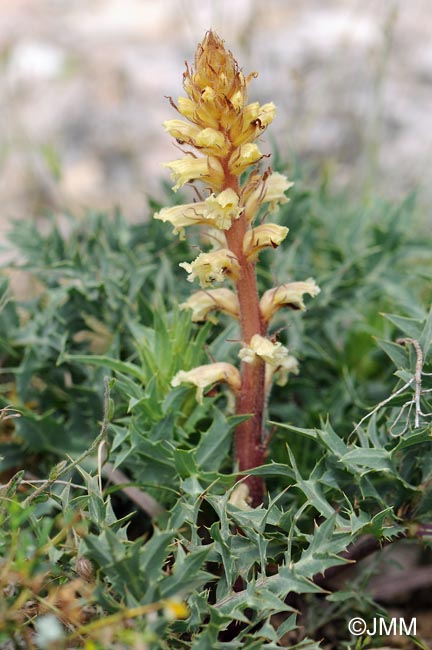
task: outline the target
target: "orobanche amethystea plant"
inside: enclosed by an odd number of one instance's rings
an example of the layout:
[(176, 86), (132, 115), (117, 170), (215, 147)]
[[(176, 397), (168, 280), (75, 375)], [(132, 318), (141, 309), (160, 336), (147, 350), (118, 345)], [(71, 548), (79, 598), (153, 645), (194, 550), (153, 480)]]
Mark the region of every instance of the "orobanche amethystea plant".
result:
[[(297, 361), (280, 342), (267, 335), (269, 323), (279, 308), (286, 306), (296, 309), (304, 310), (303, 294), (315, 296), (320, 290), (312, 279), (283, 284), (265, 292), (260, 299), (257, 288), (256, 271), (260, 251), (267, 247), (277, 247), (287, 236), (288, 228), (261, 219), (258, 225), (255, 221), (263, 206), (267, 214), (277, 210), (279, 205), (288, 201), (285, 195), (291, 184), (285, 176), (268, 168), (261, 172), (258, 165), (265, 157), (255, 142), (275, 117), (274, 103), (261, 105), (257, 102), (248, 103), (247, 88), (256, 73), (244, 76), (231, 52), (226, 50), (223, 41), (211, 30), (197, 47), (193, 68), (186, 67), (183, 84), (187, 96), (171, 102), (183, 119), (168, 120), (163, 125), (180, 145), (191, 148), (184, 157), (165, 164), (170, 169), (175, 182), (174, 191), (188, 183), (199, 181), (204, 185), (199, 201), (162, 209), (154, 218), (172, 223), (175, 232), (184, 238), (186, 227), (197, 225), (211, 230), (212, 250), (200, 252), (194, 261), (181, 263), (187, 273), (189, 282), (198, 281), (201, 288), (182, 306), (191, 309), (193, 321), (203, 321), (213, 312), (219, 310), (239, 320), (242, 345), (240, 350), (241, 370), (226, 362), (213, 363), (178, 373), (171, 382), (174, 386), (185, 383), (197, 386), (197, 399), (202, 400), (204, 390), (219, 382), (225, 382), (236, 395), (236, 414), (252, 414), (238, 426), (235, 435), (235, 460), (238, 471), (243, 472), (263, 464), (266, 456), (266, 436), (264, 430), (264, 409), (272, 381), (284, 384), (289, 374), (298, 372)], [(245, 481), (247, 502), (254, 507), (262, 503), (264, 484), (259, 476), (248, 476)], [(213, 286), (228, 281), (232, 289)]]

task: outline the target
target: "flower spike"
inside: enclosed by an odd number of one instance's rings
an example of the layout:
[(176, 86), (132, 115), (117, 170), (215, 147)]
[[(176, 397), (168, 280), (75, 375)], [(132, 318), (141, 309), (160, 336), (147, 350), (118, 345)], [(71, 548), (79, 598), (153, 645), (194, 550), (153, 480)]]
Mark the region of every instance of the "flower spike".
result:
[[(208, 31), (196, 50), (193, 66), (187, 65), (183, 78), (184, 96), (170, 104), (179, 112), (179, 118), (169, 120), (164, 123), (165, 128), (180, 145), (190, 148), (183, 158), (164, 164), (172, 173), (175, 191), (189, 183), (202, 181), (206, 194), (197, 202), (162, 209), (155, 215), (156, 219), (170, 223), (182, 239), (186, 229), (193, 225), (204, 226), (203, 251), (194, 261), (179, 264), (189, 273), (188, 281), (198, 280), (202, 289), (194, 293), (181, 307), (190, 310), (194, 323), (210, 319), (214, 311), (222, 312), (238, 320), (240, 329), (239, 339), (245, 342), (240, 351), (241, 373), (231, 364), (219, 362), (177, 373), (171, 382), (174, 387), (186, 382), (197, 387), (196, 399), (202, 402), (204, 390), (215, 383), (226, 381), (236, 394), (236, 411), (238, 415), (250, 415), (237, 426), (234, 445), (236, 466), (243, 473), (265, 462), (266, 453), (263, 428), (267, 396), (273, 381), (284, 385), (289, 374), (298, 372), (298, 362), (281, 343), (272, 341), (267, 335), (268, 323), (277, 310), (283, 306), (304, 310), (303, 294), (314, 296), (320, 291), (313, 280), (282, 285), (266, 291), (260, 300), (257, 284), (256, 267), (260, 251), (266, 247), (276, 248), (282, 243), (289, 230), (283, 225), (265, 222), (265, 216), (289, 201), (285, 193), (292, 185), (284, 175), (269, 168), (263, 172), (258, 168), (264, 156), (256, 142), (276, 116), (276, 108), (272, 101), (264, 104), (248, 101), (248, 86), (257, 74), (244, 75), (233, 55), (213, 31)], [(264, 482), (259, 476), (247, 476), (241, 486), (252, 508), (260, 504), (264, 494)], [(232, 284), (232, 288), (212, 288), (212, 284), (227, 281)]]

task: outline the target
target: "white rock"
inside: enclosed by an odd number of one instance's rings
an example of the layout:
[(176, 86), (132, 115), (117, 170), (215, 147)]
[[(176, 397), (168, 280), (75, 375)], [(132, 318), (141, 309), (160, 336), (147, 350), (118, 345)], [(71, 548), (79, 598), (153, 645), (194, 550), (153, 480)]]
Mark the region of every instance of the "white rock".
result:
[(8, 64), (7, 75), (9, 83), (13, 85), (20, 82), (52, 80), (61, 74), (65, 61), (65, 52), (59, 47), (51, 43), (47, 43), (40, 41), (25, 40), (17, 43), (13, 49)]

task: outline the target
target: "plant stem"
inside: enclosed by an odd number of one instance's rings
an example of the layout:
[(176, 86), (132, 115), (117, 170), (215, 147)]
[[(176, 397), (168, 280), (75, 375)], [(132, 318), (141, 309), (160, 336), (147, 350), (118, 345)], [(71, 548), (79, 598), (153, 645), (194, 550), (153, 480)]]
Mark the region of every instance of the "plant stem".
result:
[[(261, 359), (257, 359), (254, 364), (242, 362), (241, 371), (242, 382), (240, 393), (237, 400), (236, 414), (251, 414), (250, 418), (239, 425), (236, 430), (235, 439), (235, 459), (241, 472), (264, 464), (266, 451), (263, 441), (263, 423), (265, 399), (265, 364)], [(245, 345), (249, 343), (254, 334), (266, 335), (266, 327), (259, 308), (259, 298), (256, 279), (255, 264), (248, 261), (243, 252), (243, 240), (248, 228), (248, 223), (244, 214), (232, 223), (232, 227), (226, 232), (227, 243), (230, 249), (236, 256), (240, 265), (241, 272), (236, 284), (236, 288), (240, 310), (240, 319), (241, 337)], [(249, 476), (245, 481), (249, 489), (249, 495), (252, 508), (262, 504), (264, 491), (264, 482), (259, 476)], [(238, 192), (238, 180), (234, 177), (227, 177), (227, 186)]]

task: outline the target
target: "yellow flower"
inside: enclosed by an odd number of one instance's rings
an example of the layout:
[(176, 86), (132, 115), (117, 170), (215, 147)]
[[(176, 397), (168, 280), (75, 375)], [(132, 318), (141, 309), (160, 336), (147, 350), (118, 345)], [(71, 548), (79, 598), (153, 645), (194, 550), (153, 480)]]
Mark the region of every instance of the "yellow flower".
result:
[(320, 289), (312, 278), (309, 278), (305, 281), (294, 282), (284, 284), (266, 291), (263, 295), (260, 301), (260, 312), (267, 323), (277, 311), (282, 307), (286, 306), (292, 309), (304, 311), (305, 307), (303, 299), (304, 293), (314, 297), (319, 294)]
[(171, 385), (175, 387), (185, 383), (197, 386), (196, 399), (200, 404), (203, 400), (203, 393), (204, 389), (216, 383), (223, 382), (227, 383), (234, 392), (239, 392), (241, 384), (241, 378), (238, 369), (229, 363), (220, 362), (197, 367), (189, 371), (179, 371), (171, 381)]
[(163, 126), (169, 134), (181, 143), (185, 142), (188, 144), (193, 144), (194, 140), (198, 135), (200, 131), (199, 127), (179, 119), (172, 119), (163, 122)]
[(246, 363), (254, 364), (258, 358), (262, 359), (266, 363), (265, 374), (265, 387), (267, 392), (270, 388), (273, 378), (276, 378), (276, 383), (282, 386), (287, 383), (288, 375), (291, 373), (297, 374), (299, 370), (297, 358), (289, 354), (288, 349), (279, 342), (273, 342), (269, 339), (260, 335), (256, 334), (252, 338), (248, 346), (243, 347), (239, 353), (240, 359)]
[(260, 112), (260, 106), (259, 102), (253, 102), (245, 106), (245, 107), (243, 111), (243, 117), (246, 122), (251, 123), (255, 121), (258, 117)]
[(182, 309), (192, 309), (192, 322), (205, 321), (209, 313), (213, 311), (221, 311), (237, 319), (239, 318), (239, 306), (237, 297), (235, 293), (225, 288), (219, 288), (199, 291), (190, 296), (185, 303), (179, 304)]
[(273, 120), (276, 114), (276, 107), (273, 102), (265, 104), (261, 106), (257, 120), (259, 120), (261, 129), (267, 127)]
[(188, 279), (191, 283), (195, 278), (199, 279), (200, 285), (202, 288), (209, 286), (214, 282), (222, 282), (227, 277), (234, 279), (238, 278), (240, 271), (240, 267), (236, 256), (228, 249), (220, 249), (207, 253), (202, 253), (191, 263), (180, 263), (180, 266), (186, 270), (190, 274)]
[(272, 366), (277, 367), (281, 366), (283, 362), (288, 356), (288, 349), (279, 342), (272, 342), (269, 338), (256, 334), (251, 339), (250, 343), (241, 349), (239, 353), (239, 356), (242, 361), (253, 364), (256, 361), (257, 357), (263, 360)]
[(230, 228), (233, 220), (238, 219), (244, 209), (239, 207), (239, 198), (235, 191), (229, 188), (228, 188), (216, 196), (213, 194), (208, 197), (205, 202), (209, 210), (208, 219), (212, 221), (216, 227), (225, 230)]
[(253, 229), (246, 232), (243, 242), (243, 252), (247, 259), (251, 261), (256, 260), (258, 254), (262, 249), (270, 246), (274, 248), (278, 247), (288, 234), (288, 228), (271, 223), (267, 224), (263, 224)]
[(242, 145), (232, 153), (229, 163), (229, 169), (232, 174), (239, 175), (249, 166), (259, 161), (263, 156), (256, 144), (247, 143)]
[(264, 186), (264, 195), (262, 201), (264, 203), (271, 203), (270, 210), (273, 211), (277, 208), (279, 204), (287, 203), (290, 200), (285, 196), (285, 192), (295, 184), (289, 181), (286, 176), (277, 172), (273, 172), (266, 178)]
[(270, 389), (272, 381), (275, 380), (275, 383), (280, 386), (285, 386), (288, 380), (289, 374), (299, 374), (299, 367), (297, 359), (293, 355), (288, 355), (283, 358), (280, 365), (276, 367), (266, 364), (265, 373), (265, 388), (266, 392)]
[(266, 392), (270, 389), (271, 383), (275, 377), (277, 385), (286, 385), (289, 373), (298, 374), (299, 369), (297, 359), (293, 356), (289, 354), (288, 349), (279, 342), (273, 342), (269, 339), (260, 335), (256, 334), (252, 338), (248, 346), (243, 347), (239, 353), (239, 357), (246, 363), (254, 364), (258, 358), (262, 359), (266, 363), (265, 372), (265, 386)]
[(178, 119), (164, 121), (163, 125), (169, 134), (173, 136), (180, 144), (186, 144), (195, 147), (204, 153), (213, 154), (219, 156), (225, 155), (228, 153), (230, 146), (223, 133), (213, 128), (209, 127), (202, 129), (198, 126)]
[(261, 134), (274, 118), (276, 110), (275, 104), (271, 103), (260, 106), (257, 101), (247, 105), (239, 115), (235, 121), (231, 123), (229, 132), (231, 141), (233, 145), (238, 146), (244, 143), (252, 142)]
[(186, 604), (179, 600), (169, 599), (164, 602), (164, 606), (163, 611), (164, 615), (167, 620), (172, 621), (180, 619), (187, 619), (190, 613), (188, 608)]
[(163, 209), (154, 215), (154, 218), (166, 222), (170, 222), (174, 227), (174, 234), (179, 233), (181, 238), (184, 239), (184, 228), (191, 225), (197, 225), (202, 224), (220, 229), (225, 230), (230, 228), (233, 220), (239, 218), (243, 208), (239, 208), (239, 196), (231, 189), (227, 189), (217, 195), (213, 194), (208, 197), (205, 201), (181, 205), (178, 205)]
[(213, 153), (219, 156), (225, 155), (229, 152), (230, 145), (227, 141), (223, 133), (213, 128), (208, 127), (200, 131), (195, 139), (195, 146), (204, 152), (209, 153)]
[(175, 234), (179, 233), (182, 240), (184, 237), (184, 228), (190, 225), (195, 225), (205, 222), (206, 207), (204, 202), (197, 203), (195, 203), (173, 206), (168, 208), (164, 208), (159, 212), (153, 215), (155, 219), (165, 222), (170, 222), (174, 227), (173, 233)]
[(279, 205), (287, 203), (290, 200), (285, 196), (285, 192), (293, 185), (285, 176), (277, 172), (262, 175), (254, 174), (250, 176), (243, 190), (246, 217), (249, 222), (255, 217), (260, 206), (265, 203), (270, 203), (270, 212), (276, 211)]
[(202, 101), (206, 102), (207, 103), (212, 102), (215, 100), (216, 96), (216, 92), (210, 86), (206, 86), (206, 88), (202, 91), (201, 96)]
[(216, 191), (220, 191), (224, 178), (224, 172), (220, 162), (215, 157), (209, 157), (197, 158), (190, 156), (186, 156), (185, 158), (176, 160), (168, 163), (163, 163), (163, 165), (171, 170), (172, 176), (176, 182), (172, 189), (176, 191), (185, 184), (194, 180), (202, 180)]
[(195, 118), (196, 104), (189, 98), (183, 97), (179, 97), (177, 103), (177, 108), (180, 114), (181, 114), (188, 119), (193, 122), (195, 122), (194, 116)]

